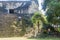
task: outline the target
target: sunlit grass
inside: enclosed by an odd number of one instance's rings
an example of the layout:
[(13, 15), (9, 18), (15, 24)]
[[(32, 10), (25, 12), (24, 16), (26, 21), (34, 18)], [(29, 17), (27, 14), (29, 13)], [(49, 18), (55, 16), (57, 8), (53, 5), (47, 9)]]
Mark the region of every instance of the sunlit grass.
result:
[(24, 37), (13, 37), (9, 38), (0, 38), (0, 40), (60, 40), (60, 38), (36, 38), (28, 39)]

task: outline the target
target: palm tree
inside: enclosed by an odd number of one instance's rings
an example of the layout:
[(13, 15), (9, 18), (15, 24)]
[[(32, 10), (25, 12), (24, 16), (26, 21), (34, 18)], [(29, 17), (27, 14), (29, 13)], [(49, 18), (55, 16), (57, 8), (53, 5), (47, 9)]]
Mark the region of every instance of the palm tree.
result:
[[(42, 25), (43, 23), (47, 23), (46, 17), (40, 12), (41, 13), (37, 12), (32, 16), (32, 22), (36, 31), (36, 28), (38, 32), (37, 33), (40, 31), (41, 31)], [(37, 25), (37, 26), (36, 27), (36, 25)], [(36, 33), (35, 32), (35, 34), (36, 34)]]

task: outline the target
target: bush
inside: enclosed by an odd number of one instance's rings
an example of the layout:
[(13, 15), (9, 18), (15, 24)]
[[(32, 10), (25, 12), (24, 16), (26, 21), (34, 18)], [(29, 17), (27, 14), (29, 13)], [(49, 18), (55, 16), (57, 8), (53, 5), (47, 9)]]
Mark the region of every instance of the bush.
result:
[(58, 29), (59, 33), (60, 31), (60, 26)]

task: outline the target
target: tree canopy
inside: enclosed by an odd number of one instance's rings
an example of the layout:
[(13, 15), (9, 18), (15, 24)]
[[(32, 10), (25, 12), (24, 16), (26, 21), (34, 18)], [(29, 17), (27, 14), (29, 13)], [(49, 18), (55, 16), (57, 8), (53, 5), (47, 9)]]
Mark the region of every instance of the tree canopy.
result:
[(47, 9), (46, 16), (47, 14), (47, 19), (50, 23), (55, 24), (57, 24), (58, 23), (59, 25), (60, 21), (59, 22), (60, 18), (60, 13), (59, 15), (60, 11), (60, 0), (44, 0), (43, 7), (44, 11), (45, 10)]

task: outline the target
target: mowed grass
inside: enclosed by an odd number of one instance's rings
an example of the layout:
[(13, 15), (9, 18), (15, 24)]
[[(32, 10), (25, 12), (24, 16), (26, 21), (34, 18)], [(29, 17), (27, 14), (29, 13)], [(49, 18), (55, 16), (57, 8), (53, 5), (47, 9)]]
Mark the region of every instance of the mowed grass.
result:
[(18, 37), (14, 37), (10, 38), (0, 38), (0, 40), (60, 40), (60, 38), (34, 38), (30, 39)]
[(33, 38), (35, 39), (31, 38), (28, 40), (60, 40), (60, 38), (56, 37), (45, 37), (43, 38)]
[(40, 38), (38, 39), (27, 39), (30, 40), (60, 40), (60, 38)]

